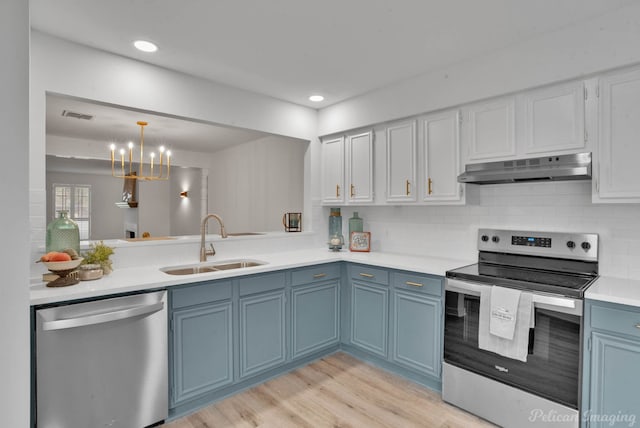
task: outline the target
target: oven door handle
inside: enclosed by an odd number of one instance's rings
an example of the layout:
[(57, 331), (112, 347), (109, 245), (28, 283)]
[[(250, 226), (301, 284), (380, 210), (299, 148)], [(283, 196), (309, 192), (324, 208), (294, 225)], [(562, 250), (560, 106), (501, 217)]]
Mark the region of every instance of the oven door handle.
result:
[[(548, 295), (544, 294), (532, 293), (532, 299), (535, 306), (537, 307), (578, 315), (582, 315), (582, 306), (581, 301), (573, 298)], [(445, 289), (449, 291), (457, 292), (476, 296), (480, 296), (482, 287), (485, 286), (491, 287), (491, 284), (484, 284), (458, 280), (456, 279), (446, 278)]]

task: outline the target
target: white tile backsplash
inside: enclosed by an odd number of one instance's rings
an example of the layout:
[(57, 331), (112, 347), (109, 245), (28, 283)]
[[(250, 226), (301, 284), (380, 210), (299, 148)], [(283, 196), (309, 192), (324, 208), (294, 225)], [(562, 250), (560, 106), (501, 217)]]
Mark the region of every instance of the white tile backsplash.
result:
[[(373, 250), (473, 260), (477, 257), (476, 238), (478, 228), (491, 228), (598, 233), (600, 238), (600, 271), (601, 275), (640, 279), (640, 204), (591, 204), (591, 181), (526, 183), (476, 186), (467, 184), (468, 199), (478, 203), (461, 206), (376, 206), (342, 207), (344, 233), (346, 238), (349, 218), (355, 210), (364, 218), (364, 228), (372, 233)], [(321, 212), (324, 217), (328, 216), (328, 207)]]

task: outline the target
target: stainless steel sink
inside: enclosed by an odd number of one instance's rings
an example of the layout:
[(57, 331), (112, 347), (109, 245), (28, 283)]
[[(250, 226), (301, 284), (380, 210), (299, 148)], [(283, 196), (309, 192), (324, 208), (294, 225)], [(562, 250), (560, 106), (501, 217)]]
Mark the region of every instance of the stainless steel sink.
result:
[(267, 263), (257, 260), (242, 259), (240, 260), (232, 260), (216, 262), (202, 263), (191, 265), (177, 266), (161, 268), (160, 270), (165, 273), (172, 275), (190, 275), (237, 269), (254, 267), (263, 265)]

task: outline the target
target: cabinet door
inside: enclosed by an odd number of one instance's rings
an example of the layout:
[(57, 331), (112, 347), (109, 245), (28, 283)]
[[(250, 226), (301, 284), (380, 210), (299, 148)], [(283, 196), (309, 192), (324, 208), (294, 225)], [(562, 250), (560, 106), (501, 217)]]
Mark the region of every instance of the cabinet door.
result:
[(515, 101), (513, 97), (500, 99), (476, 104), (465, 109), (465, 133), (469, 151), (468, 160), (484, 160), (498, 158), (513, 157), (516, 153), (515, 128)]
[(427, 116), (421, 120), (422, 133), (421, 140), (424, 167), (422, 177), (424, 189), (423, 200), (427, 202), (446, 201), (460, 201), (462, 197), (462, 184), (457, 182), (457, 177), (460, 173), (459, 144), (459, 111), (450, 111)]
[(386, 358), (387, 354), (388, 320), (388, 288), (379, 286), (368, 283), (352, 281), (351, 308), (351, 343), (367, 351)]
[(441, 305), (440, 300), (399, 290), (394, 290), (392, 308), (392, 348), (391, 359), (399, 364), (422, 373), (436, 377), (440, 375), (441, 345), (440, 329)]
[(319, 350), (326, 347), (337, 344), (339, 339), (339, 306), (338, 302), (339, 282), (335, 281), (324, 284), (312, 284), (293, 288), (291, 292), (292, 318), (292, 357), (296, 358)]
[(582, 81), (528, 92), (523, 97), (525, 106), (526, 154), (553, 153), (566, 150), (584, 149), (586, 144), (585, 123), (585, 85)]
[(347, 137), (346, 150), (347, 154), (346, 158), (347, 162), (347, 194), (346, 198), (349, 203), (365, 203), (373, 201), (373, 131), (369, 132), (353, 135)]
[[(640, 383), (640, 371), (637, 364), (640, 360), (640, 341), (630, 340), (593, 332), (592, 336), (592, 348), (590, 398), (590, 408), (586, 415), (594, 415), (596, 420), (589, 421), (589, 427), (629, 426), (629, 417), (638, 417), (640, 413), (640, 401), (637, 394), (637, 387)], [(601, 419), (606, 416), (611, 417), (616, 416), (620, 417), (619, 422), (613, 426), (610, 419)], [(600, 420), (596, 419), (600, 415)]]
[(240, 352), (240, 378), (244, 378), (284, 363), (286, 357), (285, 332), (285, 298), (284, 289), (279, 291), (245, 297), (241, 297), (239, 306), (240, 316), (239, 330)]
[(411, 121), (386, 128), (387, 184), (386, 200), (389, 202), (407, 202), (416, 201), (417, 188), (416, 175), (416, 138), (415, 121)]
[(640, 133), (640, 69), (630, 72), (608, 76), (602, 79), (600, 85), (600, 125), (598, 180), (596, 190), (600, 199), (604, 202), (640, 202), (640, 183), (637, 172), (637, 164), (640, 157), (640, 145), (637, 140)]
[(173, 312), (172, 324), (173, 332), (173, 393), (171, 399), (172, 407), (205, 393), (229, 384), (233, 381), (232, 334), (232, 305), (230, 301), (222, 303), (177, 310)]
[(344, 203), (344, 138), (341, 137), (322, 142), (322, 201), (325, 203)]

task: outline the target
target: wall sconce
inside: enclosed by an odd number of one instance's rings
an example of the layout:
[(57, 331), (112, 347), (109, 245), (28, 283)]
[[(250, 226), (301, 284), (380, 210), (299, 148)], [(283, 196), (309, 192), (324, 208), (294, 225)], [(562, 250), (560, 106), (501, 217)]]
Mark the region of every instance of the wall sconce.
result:
[(188, 191), (181, 191), (180, 193), (180, 197), (183, 198), (187, 198), (188, 196)]

